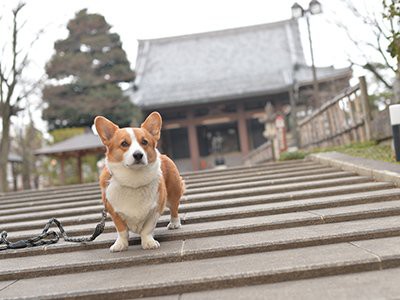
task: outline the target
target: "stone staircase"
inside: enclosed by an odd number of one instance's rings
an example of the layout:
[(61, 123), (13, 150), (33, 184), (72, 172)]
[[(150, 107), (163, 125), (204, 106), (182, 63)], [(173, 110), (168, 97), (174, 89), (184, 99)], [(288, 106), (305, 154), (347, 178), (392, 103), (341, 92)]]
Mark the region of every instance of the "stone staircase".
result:
[[(182, 199), (180, 213), (183, 225), (181, 229), (174, 231), (167, 230), (168, 214), (162, 215), (156, 230), (156, 237), (161, 243), (161, 249), (150, 251), (141, 250), (138, 236), (131, 235), (129, 251), (111, 254), (108, 250), (116, 235), (111, 220), (106, 223), (105, 232), (93, 243), (79, 244), (60, 242), (54, 245), (27, 249), (0, 251), (0, 298), (64, 298), (115, 299), (145, 297), (156, 297), (160, 299), (255, 299), (322, 298), (326, 299), (355, 298), (400, 298), (400, 189), (388, 182), (376, 182), (369, 178), (311, 161), (292, 161), (184, 174), (188, 190)], [(48, 219), (53, 216), (62, 221), (70, 235), (89, 235), (98, 221), (102, 208), (98, 184), (87, 184), (0, 195), (0, 231), (7, 230), (11, 239), (23, 239), (39, 233)]]

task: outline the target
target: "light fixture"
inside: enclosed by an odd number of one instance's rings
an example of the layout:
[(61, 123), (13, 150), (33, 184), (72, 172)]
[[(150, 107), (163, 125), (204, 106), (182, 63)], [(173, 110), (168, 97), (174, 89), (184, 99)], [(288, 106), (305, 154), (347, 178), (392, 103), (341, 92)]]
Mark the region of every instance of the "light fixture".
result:
[(296, 2), (292, 5), (291, 9), (292, 11), (292, 17), (296, 19), (302, 17), (304, 15), (304, 11), (303, 7)]
[(310, 0), (309, 6), (309, 10), (312, 15), (313, 13), (313, 15), (322, 13), (322, 7), (320, 2), (316, 0), (312, 0), (311, 2)]

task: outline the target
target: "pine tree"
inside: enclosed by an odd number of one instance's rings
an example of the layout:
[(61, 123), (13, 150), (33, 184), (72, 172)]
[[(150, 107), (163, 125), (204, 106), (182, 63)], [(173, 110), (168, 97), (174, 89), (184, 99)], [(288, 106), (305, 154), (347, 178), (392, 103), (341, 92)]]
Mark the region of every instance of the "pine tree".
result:
[(70, 20), (68, 24), (69, 36), (64, 40), (60, 40), (55, 43), (55, 53), (46, 66), (46, 71), (50, 81), (43, 90), (43, 98), (48, 105), (43, 114), (43, 118), (48, 121), (50, 129), (69, 127), (90, 126), (96, 115), (103, 115), (123, 126), (128, 126), (132, 120), (140, 118), (139, 110), (129, 101), (128, 97), (124, 96), (119, 84), (123, 82), (131, 82), (134, 78), (134, 73), (131, 69), (118, 34), (109, 32), (111, 27), (106, 21), (104, 17), (98, 14), (88, 14), (86, 9), (78, 12), (74, 19)]

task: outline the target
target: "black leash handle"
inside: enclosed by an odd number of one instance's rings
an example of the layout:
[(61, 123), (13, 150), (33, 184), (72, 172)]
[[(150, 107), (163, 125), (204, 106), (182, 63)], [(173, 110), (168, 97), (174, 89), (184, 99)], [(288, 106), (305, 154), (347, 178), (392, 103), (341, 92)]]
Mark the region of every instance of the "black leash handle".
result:
[[(18, 249), (38, 246), (52, 244), (57, 243), (59, 240), (61, 238), (68, 242), (75, 242), (79, 243), (86, 242), (90, 242), (94, 240), (104, 231), (107, 214), (106, 210), (102, 210), (102, 217), (101, 221), (97, 224), (93, 233), (90, 237), (69, 237), (65, 231), (60, 221), (55, 218), (50, 219), (46, 224), (41, 234), (35, 237), (28, 239), (24, 240), (20, 240), (16, 242), (11, 242), (7, 239), (8, 233), (4, 231), (0, 233), (0, 251), (10, 249)], [(48, 231), (53, 223), (59, 228), (59, 234), (55, 231)]]

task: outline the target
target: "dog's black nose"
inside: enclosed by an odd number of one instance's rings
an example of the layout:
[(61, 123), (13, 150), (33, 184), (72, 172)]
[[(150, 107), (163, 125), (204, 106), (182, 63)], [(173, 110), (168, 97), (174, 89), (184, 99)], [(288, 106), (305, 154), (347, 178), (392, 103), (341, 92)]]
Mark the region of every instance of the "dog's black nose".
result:
[(139, 151), (137, 151), (133, 153), (133, 158), (134, 156), (135, 161), (140, 161), (143, 157), (143, 153)]

